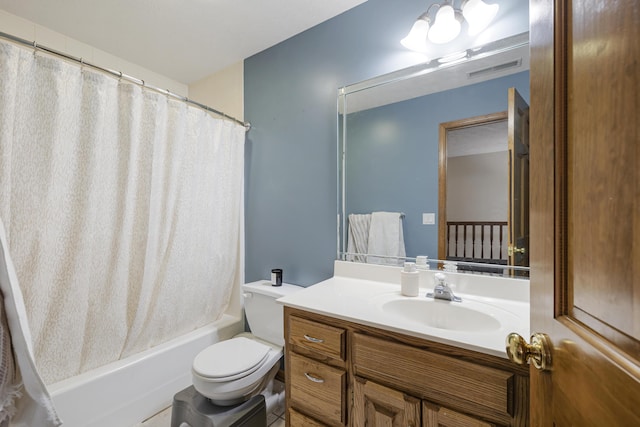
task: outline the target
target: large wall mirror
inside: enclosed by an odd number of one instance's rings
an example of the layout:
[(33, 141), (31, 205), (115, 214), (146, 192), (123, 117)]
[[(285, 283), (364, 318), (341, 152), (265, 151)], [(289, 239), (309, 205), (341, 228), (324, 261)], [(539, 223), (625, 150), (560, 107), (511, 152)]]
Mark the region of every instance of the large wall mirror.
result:
[(529, 55), (528, 32), (454, 55), (344, 87), (338, 90), (338, 130), (339, 212), (338, 260), (399, 265), (406, 260), (428, 257), (431, 268), (443, 268), (504, 275), (528, 276), (528, 143)]

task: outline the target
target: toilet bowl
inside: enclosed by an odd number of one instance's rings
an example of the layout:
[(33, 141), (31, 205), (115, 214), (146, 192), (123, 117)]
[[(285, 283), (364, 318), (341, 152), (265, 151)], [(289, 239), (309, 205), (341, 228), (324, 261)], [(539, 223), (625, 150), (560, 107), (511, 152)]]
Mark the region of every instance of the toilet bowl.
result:
[(262, 392), (274, 378), (280, 366), (279, 362), (283, 355), (284, 338), (282, 306), (276, 302), (276, 299), (304, 288), (287, 284), (275, 287), (268, 282), (260, 281), (243, 285), (244, 306), (247, 321), (252, 332), (239, 334), (228, 340), (211, 345), (200, 352), (195, 358), (192, 365), (192, 379), (195, 390), (218, 406), (229, 406), (239, 404)]

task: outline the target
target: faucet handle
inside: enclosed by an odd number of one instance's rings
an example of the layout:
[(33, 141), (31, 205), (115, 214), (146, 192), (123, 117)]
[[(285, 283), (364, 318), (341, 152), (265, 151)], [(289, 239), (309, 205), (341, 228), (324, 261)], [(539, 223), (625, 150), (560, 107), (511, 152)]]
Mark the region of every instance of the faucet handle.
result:
[(441, 284), (443, 284), (444, 286), (446, 279), (446, 275), (442, 273), (436, 273), (434, 276), (436, 284), (436, 285)]

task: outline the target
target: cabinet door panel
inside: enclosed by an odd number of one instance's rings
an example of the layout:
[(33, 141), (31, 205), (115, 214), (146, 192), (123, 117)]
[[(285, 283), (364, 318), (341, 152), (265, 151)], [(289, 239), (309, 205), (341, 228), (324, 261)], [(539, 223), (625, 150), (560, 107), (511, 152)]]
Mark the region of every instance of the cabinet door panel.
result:
[(416, 427), (420, 425), (421, 411), (419, 399), (361, 378), (355, 378), (354, 387), (354, 427), (384, 427)]
[(495, 424), (485, 422), (434, 404), (427, 402), (423, 402), (423, 420), (422, 427), (495, 427)]

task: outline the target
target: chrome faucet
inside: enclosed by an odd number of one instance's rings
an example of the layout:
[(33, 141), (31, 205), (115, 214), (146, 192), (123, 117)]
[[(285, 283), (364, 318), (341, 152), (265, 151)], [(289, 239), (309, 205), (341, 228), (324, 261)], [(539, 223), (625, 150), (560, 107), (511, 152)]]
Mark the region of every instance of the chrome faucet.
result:
[(433, 292), (426, 293), (426, 297), (431, 298), (444, 300), (457, 302), (461, 302), (463, 300), (461, 298), (455, 295), (453, 291), (450, 287), (446, 282), (446, 278), (445, 274), (441, 273), (435, 273), (435, 284)]

